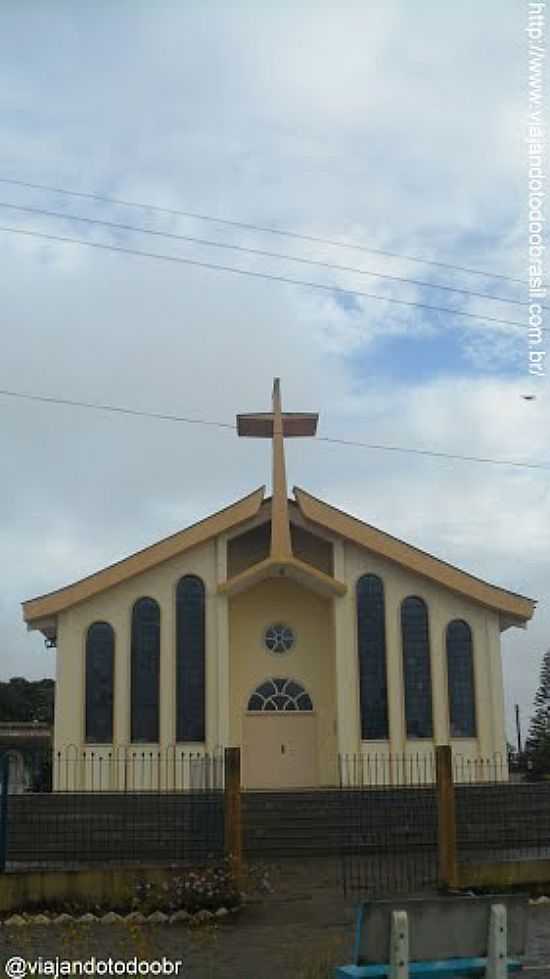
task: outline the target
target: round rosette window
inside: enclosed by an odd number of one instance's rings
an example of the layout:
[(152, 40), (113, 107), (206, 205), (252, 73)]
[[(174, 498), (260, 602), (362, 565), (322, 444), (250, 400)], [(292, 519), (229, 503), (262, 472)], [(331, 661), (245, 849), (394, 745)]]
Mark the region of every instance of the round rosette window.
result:
[(264, 634), (264, 640), (265, 646), (269, 652), (277, 654), (282, 654), (290, 652), (295, 643), (295, 634), (291, 627), (282, 623), (274, 623), (267, 627)]

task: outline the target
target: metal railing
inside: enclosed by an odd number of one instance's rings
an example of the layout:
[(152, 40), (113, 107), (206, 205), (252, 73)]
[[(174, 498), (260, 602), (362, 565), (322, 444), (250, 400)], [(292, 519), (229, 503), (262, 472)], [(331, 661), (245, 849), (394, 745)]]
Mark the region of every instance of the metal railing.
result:
[(435, 757), (426, 753), (422, 755), (390, 756), (345, 755), (340, 757), (341, 797), (341, 856), (343, 885), (346, 893), (360, 893), (366, 898), (375, 898), (399, 894), (412, 894), (435, 888), (438, 875), (437, 829), (438, 825)]
[[(458, 879), (465, 864), (550, 859), (550, 782), (528, 782), (526, 773), (515, 773), (510, 780), (507, 761), (500, 756), (483, 759), (452, 755), (449, 746), (437, 748), (437, 758), (427, 751), (404, 755), (344, 755), (339, 758), (340, 786), (296, 790), (240, 791), (240, 748), (231, 748), (222, 753), (186, 752), (178, 745), (162, 751), (132, 746), (117, 751), (72, 749), (44, 757), (44, 765), (35, 758), (34, 787), (12, 795), (3, 789), (0, 800), (0, 850), (14, 866), (78, 866), (101, 863), (161, 863), (203, 862), (226, 851), (273, 858), (341, 855), (344, 889), (370, 896), (417, 893)], [(21, 787), (21, 757), (11, 751), (4, 759), (4, 789), (7, 771)], [(45, 781), (48, 772), (54, 791), (45, 791)]]
[(223, 788), (224, 770), (223, 751), (207, 752), (190, 752), (178, 745), (172, 745), (164, 749), (149, 748), (132, 745), (112, 749), (82, 749), (72, 746), (52, 753), (52, 787), (54, 791), (109, 792), (130, 792), (195, 791), (219, 789)]
[(461, 886), (461, 881), (483, 880), (498, 886), (504, 863), (509, 881), (537, 881), (545, 870), (540, 861), (550, 861), (550, 782), (530, 780), (529, 772), (510, 770), (507, 757), (498, 754), (479, 758), (466, 755), (452, 755), (449, 746), (441, 746), (434, 755), (429, 752), (393, 756), (388, 754), (344, 756), (340, 759), (341, 791), (346, 803), (342, 823), (342, 858), (345, 889), (371, 897), (402, 893), (413, 894), (428, 888)]
[[(44, 763), (49, 762), (54, 791), (41, 784), (36, 792), (27, 784), (27, 791), (20, 791), (21, 757), (17, 752), (4, 753), (0, 766), (4, 773), (0, 807), (0, 864), (21, 868), (46, 867), (50, 868), (108, 864), (204, 863), (212, 858), (221, 859), (224, 851), (224, 753), (145, 752), (131, 751), (115, 755), (76, 751), (44, 755)], [(9, 792), (14, 783), (18, 791)]]
[(479, 785), (456, 785), (457, 852), (459, 863), (508, 863), (516, 861), (528, 862), (550, 859), (550, 783), (543, 781), (504, 782), (497, 780)]
[[(367, 752), (363, 753), (343, 754), (339, 755), (339, 778), (341, 787), (354, 788), (416, 787), (435, 784), (437, 778), (435, 748), (423, 751), (398, 753)], [(455, 784), (472, 784), (504, 782), (509, 778), (508, 758), (500, 754), (480, 757), (453, 752), (453, 775)]]

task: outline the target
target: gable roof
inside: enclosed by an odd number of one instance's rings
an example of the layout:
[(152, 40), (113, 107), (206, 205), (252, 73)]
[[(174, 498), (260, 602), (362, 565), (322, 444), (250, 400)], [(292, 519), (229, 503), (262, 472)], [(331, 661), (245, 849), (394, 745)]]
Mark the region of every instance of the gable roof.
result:
[[(294, 487), (295, 504), (305, 520), (338, 537), (346, 539), (458, 594), (509, 617), (509, 624), (523, 624), (532, 617), (536, 604), (534, 600), (493, 585), (388, 534), (334, 507), (299, 488)], [(103, 591), (154, 567), (258, 516), (263, 505), (268, 505), (271, 499), (265, 497), (265, 487), (261, 487), (249, 495), (193, 525), (85, 578), (47, 594), (28, 600), (22, 604), (23, 617), (29, 628), (43, 628), (46, 619), (54, 622), (57, 614)]]
[(533, 615), (536, 605), (534, 600), (495, 586), (394, 537), (340, 510), (309, 494), (304, 490), (294, 486), (294, 494), (301, 512), (306, 519), (324, 528), (396, 563), (482, 605), (509, 616), (519, 624), (528, 621)]
[(249, 495), (187, 528), (95, 573), (65, 587), (22, 603), (23, 617), (30, 627), (41, 620), (52, 616), (72, 606), (136, 575), (144, 572), (256, 516), (264, 499), (265, 487), (260, 487)]

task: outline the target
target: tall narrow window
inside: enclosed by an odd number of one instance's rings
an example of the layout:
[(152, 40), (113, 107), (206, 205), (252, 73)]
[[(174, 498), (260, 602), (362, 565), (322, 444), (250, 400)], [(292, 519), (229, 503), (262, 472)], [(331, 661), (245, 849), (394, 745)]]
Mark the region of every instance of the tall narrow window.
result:
[(85, 670), (85, 741), (101, 744), (111, 743), (113, 739), (114, 634), (111, 624), (105, 622), (95, 622), (89, 627), (86, 637)]
[(407, 738), (431, 738), (433, 734), (430, 657), (427, 608), (423, 600), (417, 597), (408, 597), (402, 602), (401, 613), (406, 730)]
[(447, 627), (446, 637), (450, 730), (451, 737), (476, 737), (476, 720), (472, 633), (468, 624), (462, 620), (453, 620)]
[(131, 741), (136, 742), (159, 742), (159, 683), (160, 661), (160, 609), (158, 603), (153, 599), (145, 597), (138, 600), (133, 607), (132, 620), (131, 677)]
[(176, 594), (176, 694), (177, 712), (176, 735), (177, 741), (203, 742), (205, 738), (205, 589), (201, 579), (192, 575), (182, 577), (178, 584)]
[(388, 720), (384, 588), (381, 580), (377, 575), (367, 574), (358, 579), (356, 592), (357, 602), (357, 628), (360, 688), (361, 740), (388, 739)]

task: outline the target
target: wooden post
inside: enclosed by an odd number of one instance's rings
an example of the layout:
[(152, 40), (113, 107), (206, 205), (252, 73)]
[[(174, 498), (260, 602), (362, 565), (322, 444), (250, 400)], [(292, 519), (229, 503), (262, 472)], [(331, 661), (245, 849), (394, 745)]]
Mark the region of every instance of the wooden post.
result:
[(242, 831), (241, 808), (241, 755), (239, 746), (225, 749), (225, 796), (224, 800), (225, 806), (225, 853), (230, 862), (235, 881), (239, 882), (242, 874)]
[(437, 809), (438, 827), (438, 879), (440, 885), (448, 889), (456, 888), (458, 883), (457, 860), (456, 811), (452, 764), (452, 750), (450, 745), (436, 746)]

